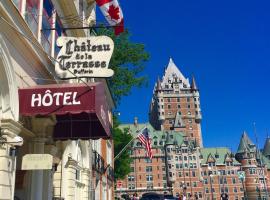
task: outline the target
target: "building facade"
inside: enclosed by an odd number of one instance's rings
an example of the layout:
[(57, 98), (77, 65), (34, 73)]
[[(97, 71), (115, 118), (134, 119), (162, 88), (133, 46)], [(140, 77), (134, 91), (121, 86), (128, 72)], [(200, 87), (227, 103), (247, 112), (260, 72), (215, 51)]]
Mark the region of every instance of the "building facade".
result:
[[(59, 124), (59, 117), (53, 114), (44, 116), (35, 115), (31, 116), (21, 114), (18, 90), (45, 85), (58, 84), (60, 89), (62, 83), (75, 85), (82, 83), (82, 79), (68, 80), (61, 80), (55, 73), (54, 69), (55, 59), (60, 49), (56, 44), (57, 38), (61, 36), (86, 37), (91, 35), (90, 29), (65, 29), (71, 27), (92, 26), (95, 22), (95, 0), (58, 1), (54, 0), (5, 0), (0, 2), (0, 58), (0, 126), (1, 130), (0, 137), (0, 199), (27, 199), (31, 200), (60, 199), (113, 199), (114, 190), (113, 183), (113, 141), (109, 136), (103, 139), (94, 132), (88, 133), (88, 135), (95, 134), (95, 140), (83, 138), (60, 140), (55, 140), (54, 131)], [(22, 170), (23, 159), (25, 155), (34, 155), (51, 155), (53, 159), (50, 169), (44, 170)], [(97, 80), (84, 78), (83, 81), (89, 84), (99, 81), (103, 86), (105, 103), (109, 110), (105, 114), (109, 121), (112, 125), (111, 109), (115, 106), (105, 81), (101, 79)], [(81, 134), (75, 130), (73, 134)], [(91, 124), (96, 122), (87, 121)]]
[[(172, 192), (175, 195), (184, 195), (191, 199), (220, 199), (221, 195), (226, 193), (230, 199), (238, 200), (243, 199), (267, 199), (268, 178), (270, 147), (268, 138), (264, 150), (260, 154), (255, 146), (245, 134), (241, 140), (236, 157), (230, 149), (224, 147), (208, 148), (203, 148), (203, 143), (201, 129), (201, 122), (202, 116), (200, 106), (200, 95), (194, 76), (190, 82), (180, 71), (171, 58), (162, 77), (158, 79), (155, 85), (149, 111), (149, 123), (143, 124), (139, 124), (136, 118), (132, 124), (124, 124), (121, 128), (128, 128), (134, 138), (145, 126), (148, 128), (153, 151), (153, 159), (151, 160), (146, 157), (145, 149), (137, 138), (132, 144), (130, 153), (132, 160), (131, 167), (132, 171), (116, 190), (116, 194), (126, 193), (131, 194), (136, 192), (140, 195), (150, 191), (161, 193), (168, 193)], [(258, 156), (258, 155), (261, 155), (261, 163)]]

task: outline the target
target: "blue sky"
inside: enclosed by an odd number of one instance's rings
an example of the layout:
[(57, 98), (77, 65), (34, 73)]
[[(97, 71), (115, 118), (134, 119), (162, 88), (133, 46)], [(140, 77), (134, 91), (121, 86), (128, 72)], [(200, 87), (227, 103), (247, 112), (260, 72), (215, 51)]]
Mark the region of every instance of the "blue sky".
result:
[(118, 109), (121, 113), (120, 118), (123, 123), (133, 122), (134, 116), (139, 117), (139, 122), (148, 122), (148, 112), (154, 84), (158, 76), (162, 76), (164, 67), (168, 64), (170, 55), (178, 67), (187, 78), (194, 74), (200, 90), (203, 117), (202, 124), (202, 133), (205, 147), (226, 146), (236, 151), (243, 130), (247, 131), (251, 139), (255, 142), (253, 127), (253, 121), (256, 125), (259, 146), (262, 147), (268, 131), (270, 136), (270, 77), (270, 22), (269, 1), (231, 0), (222, 1), (198, 0), (147, 1), (119, 0), (123, 10), (125, 21), (125, 25), (132, 33), (131, 39), (135, 42), (144, 43), (147, 50), (151, 55), (150, 61), (146, 65), (145, 73), (149, 78), (149, 86), (145, 88), (132, 90), (132, 94), (122, 99), (121, 105)]

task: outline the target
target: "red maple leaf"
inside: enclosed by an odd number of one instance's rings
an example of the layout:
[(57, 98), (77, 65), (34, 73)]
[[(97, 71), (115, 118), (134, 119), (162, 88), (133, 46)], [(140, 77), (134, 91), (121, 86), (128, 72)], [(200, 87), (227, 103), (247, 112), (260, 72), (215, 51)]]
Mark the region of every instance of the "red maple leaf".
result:
[(109, 6), (108, 13), (111, 18), (111, 19), (118, 20), (120, 18), (119, 15), (119, 7), (115, 7), (113, 4)]

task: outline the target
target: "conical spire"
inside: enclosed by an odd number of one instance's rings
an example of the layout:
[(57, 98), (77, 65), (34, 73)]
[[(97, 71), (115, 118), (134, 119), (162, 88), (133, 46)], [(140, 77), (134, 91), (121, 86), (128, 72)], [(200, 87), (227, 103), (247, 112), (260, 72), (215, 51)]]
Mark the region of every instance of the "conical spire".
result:
[(195, 79), (195, 78), (192, 74), (192, 80), (191, 89), (196, 90), (198, 90)]
[(240, 143), (238, 147), (237, 153), (243, 153), (247, 151), (248, 150), (250, 150), (250, 148), (255, 147), (254, 143), (252, 142), (245, 131), (244, 131), (241, 138)]
[(270, 156), (270, 139), (269, 136), (266, 140), (263, 151), (263, 155), (266, 156)]

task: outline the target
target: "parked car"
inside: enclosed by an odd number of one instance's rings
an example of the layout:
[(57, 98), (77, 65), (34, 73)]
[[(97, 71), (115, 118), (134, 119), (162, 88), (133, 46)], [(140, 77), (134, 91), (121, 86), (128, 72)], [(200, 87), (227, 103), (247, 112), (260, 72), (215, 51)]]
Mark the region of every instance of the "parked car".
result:
[(165, 195), (152, 192), (148, 192), (150, 193), (145, 193), (143, 194), (141, 199), (139, 200), (164, 200), (164, 196)]
[(168, 194), (165, 194), (164, 196), (164, 200), (176, 200), (177, 198), (172, 195)]

